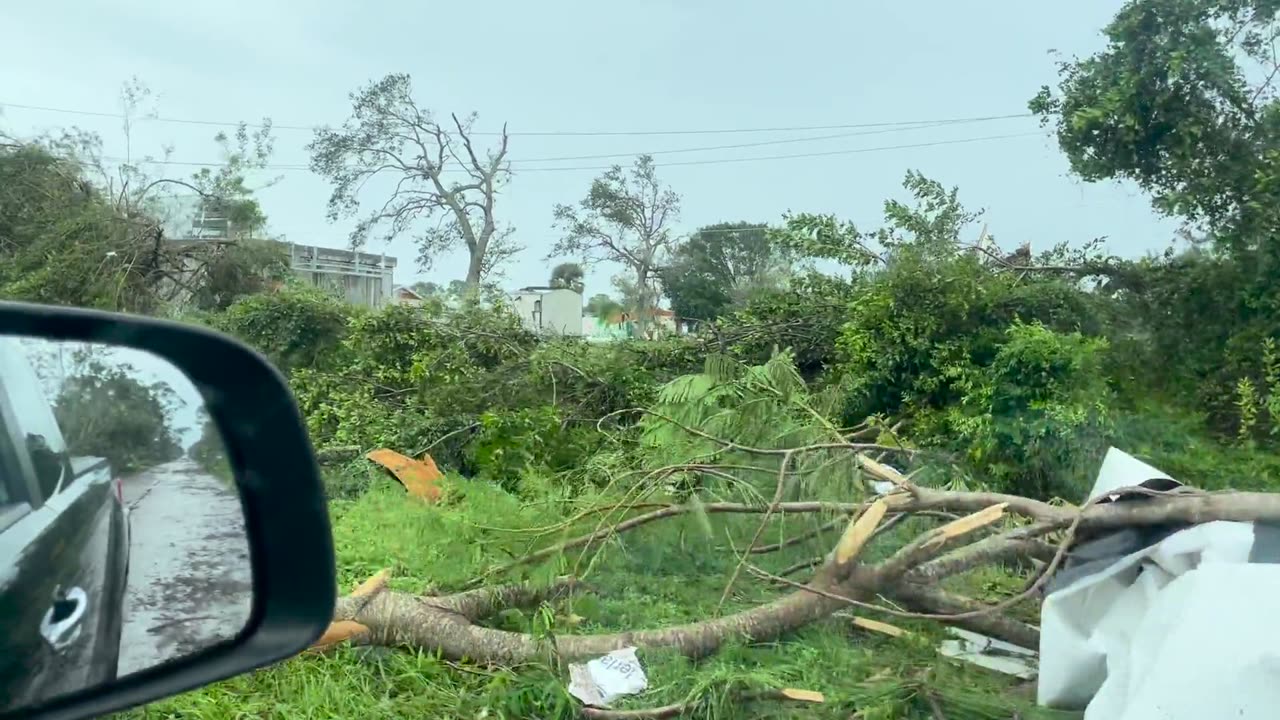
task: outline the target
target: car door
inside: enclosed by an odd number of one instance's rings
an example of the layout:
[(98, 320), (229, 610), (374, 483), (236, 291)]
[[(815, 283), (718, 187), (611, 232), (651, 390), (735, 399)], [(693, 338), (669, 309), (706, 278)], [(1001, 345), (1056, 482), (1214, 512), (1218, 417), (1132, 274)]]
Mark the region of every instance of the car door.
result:
[(0, 572), (0, 617), (5, 618), (4, 652), (0, 654), (0, 697), (10, 704), (31, 705), (90, 686), (114, 676), (119, 640), (102, 631), (119, 622), (118, 591), (122, 579), (114, 561), (113, 516), (117, 513), (109, 471), (73, 476), (67, 450), (50, 405), (20, 345), (11, 339), (0, 338), (0, 469), (4, 474), (5, 491), (11, 499), (0, 530), (0, 558), (6, 558)]

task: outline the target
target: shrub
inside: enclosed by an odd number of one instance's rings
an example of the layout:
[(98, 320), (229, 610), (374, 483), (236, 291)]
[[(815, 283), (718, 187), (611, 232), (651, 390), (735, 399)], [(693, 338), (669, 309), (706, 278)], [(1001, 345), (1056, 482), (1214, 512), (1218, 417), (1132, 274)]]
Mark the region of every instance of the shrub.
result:
[(287, 284), (275, 292), (247, 296), (232, 303), (223, 314), (211, 316), (215, 327), (238, 337), (262, 352), (282, 371), (288, 372), (297, 367), (312, 367), (332, 359), (345, 336), (350, 319), (358, 314), (354, 307), (319, 289), (298, 282)]
[(1101, 459), (1111, 431), (1110, 392), (1100, 370), (1106, 341), (1074, 333), (1056, 333), (1043, 325), (1013, 323), (991, 362), (984, 368), (972, 370), (957, 386), (965, 386), (965, 394), (957, 403), (923, 416), (918, 432), (935, 443), (955, 447), (1001, 491), (1046, 499), (1056, 496), (1075, 501), (1087, 490), (1088, 475)]

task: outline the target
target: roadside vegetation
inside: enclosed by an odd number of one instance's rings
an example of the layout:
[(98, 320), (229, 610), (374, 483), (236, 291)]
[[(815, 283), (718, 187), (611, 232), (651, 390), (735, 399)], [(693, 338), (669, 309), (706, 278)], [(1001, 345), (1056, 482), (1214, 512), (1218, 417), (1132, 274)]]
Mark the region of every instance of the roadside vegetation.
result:
[[(551, 272), (553, 284), (582, 291), (602, 317), (637, 317), (638, 337), (600, 344), (535, 336), (492, 290), (491, 269), (520, 250), (517, 237), (493, 221), (495, 188), (507, 179), (505, 133), (487, 156), (470, 144), (470, 118), (439, 120), (414, 104), (408, 76), (391, 76), (354, 92), (351, 121), (316, 134), (312, 168), (333, 183), (332, 216), (351, 213), (372, 161), (360, 151), (393, 115), (439, 143), (423, 159), (463, 147), (472, 184), (447, 186), (429, 159), (404, 170), (406, 183), (437, 200), (415, 207), (406, 195), (361, 221), (351, 240), (409, 229), (416, 212), (440, 214), (440, 231), (422, 241), (423, 264), (452, 244), (470, 251), (465, 280), (448, 287), (420, 283), (424, 303), (365, 310), (286, 277), (270, 244), (248, 236), (208, 249), (162, 250), (146, 193), (108, 192), (91, 170), (93, 144), (43, 138), (0, 145), (0, 291), (7, 297), (170, 315), (235, 334), (264, 353), (287, 375), (317, 449), (354, 448), (355, 458), (324, 465), (343, 595), (387, 570), (382, 623), (342, 644), (126, 714), (138, 718), (345, 717), (574, 718), (583, 710), (566, 692), (568, 654), (602, 634), (680, 627), (640, 651), (650, 689), (595, 717), (998, 718), (1073, 717), (1033, 708), (1034, 685), (939, 657), (937, 646), (950, 624), (1034, 643), (1038, 581), (1072, 531), (1060, 522), (1037, 539), (952, 573), (929, 574), (929, 538), (959, 534), (1008, 541), (1032, 523), (979, 502), (1005, 492), (1048, 517), (1084, 500), (1105, 450), (1114, 445), (1199, 488), (1280, 491), (1280, 214), (1280, 151), (1272, 80), (1252, 82), (1248, 62), (1271, 63), (1261, 41), (1278, 12), (1268, 4), (1134, 0), (1104, 30), (1112, 43), (1096, 56), (1070, 61), (1031, 103), (1083, 179), (1136, 181), (1160, 211), (1185, 221), (1186, 235), (1157, 256), (1121, 259), (1094, 242), (1031, 252), (1028, 238), (996, 238), (999, 221), (963, 204), (962, 190), (910, 171), (877, 228), (859, 228), (833, 215), (793, 214), (770, 222), (721, 222), (679, 240), (673, 228), (681, 202), (649, 157), (601, 175), (579, 202), (556, 207), (563, 255), (616, 261), (622, 269), (612, 293), (582, 287), (581, 268), (566, 262)], [(454, 640), (395, 610), (421, 596), (446, 604), (481, 587), (502, 598), (475, 625), (520, 633), (517, 651), (480, 639)], [(185, 181), (258, 223), (264, 219), (243, 179), (269, 153), (269, 135), (227, 137), (227, 169)], [(878, 582), (856, 607), (823, 608), (799, 619), (761, 610), (744, 635), (720, 620), (777, 602), (803, 584), (856, 589), (859, 571)], [(361, 454), (379, 447), (433, 460), (445, 473), (438, 503), (421, 503)], [(876, 483), (907, 481), (923, 494), (854, 530), (876, 505)], [(665, 333), (649, 319), (659, 300), (680, 311), (689, 333)], [(819, 692), (822, 703), (777, 696), (783, 688)], [(17, 270), (36, 262), (65, 264), (56, 275)], [(221, 463), (207, 439), (192, 457)], [(103, 264), (126, 253), (146, 261)]]

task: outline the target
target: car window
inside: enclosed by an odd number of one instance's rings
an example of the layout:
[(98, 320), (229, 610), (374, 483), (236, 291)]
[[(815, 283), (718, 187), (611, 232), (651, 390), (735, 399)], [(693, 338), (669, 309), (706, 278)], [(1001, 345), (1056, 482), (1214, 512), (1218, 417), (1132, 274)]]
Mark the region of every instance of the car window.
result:
[[(30, 501), (40, 499), (31, 497), (32, 492), (26, 472), (13, 450), (2, 415), (0, 415), (0, 533), (4, 530), (23, 514), (22, 507), (30, 507)], [(3, 387), (0, 385), (0, 396), (3, 396)]]
[(57, 491), (67, 473), (67, 448), (51, 406), (33, 369), (28, 361), (25, 349), (10, 339), (0, 339), (0, 377), (4, 378), (5, 399), (9, 402), (17, 426), (15, 435), (25, 439), (24, 445), (43, 495), (46, 499)]

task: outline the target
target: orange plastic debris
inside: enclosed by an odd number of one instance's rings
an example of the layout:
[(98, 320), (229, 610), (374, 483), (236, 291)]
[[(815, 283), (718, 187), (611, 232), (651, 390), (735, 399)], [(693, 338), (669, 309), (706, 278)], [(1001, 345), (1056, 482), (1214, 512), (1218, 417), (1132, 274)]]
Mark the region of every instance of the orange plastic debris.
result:
[(406, 456), (389, 449), (383, 448), (368, 452), (366, 458), (386, 468), (406, 489), (410, 495), (430, 502), (439, 500), (441, 493), (439, 482), (443, 476), (430, 456), (424, 454), (424, 460), (420, 461)]

